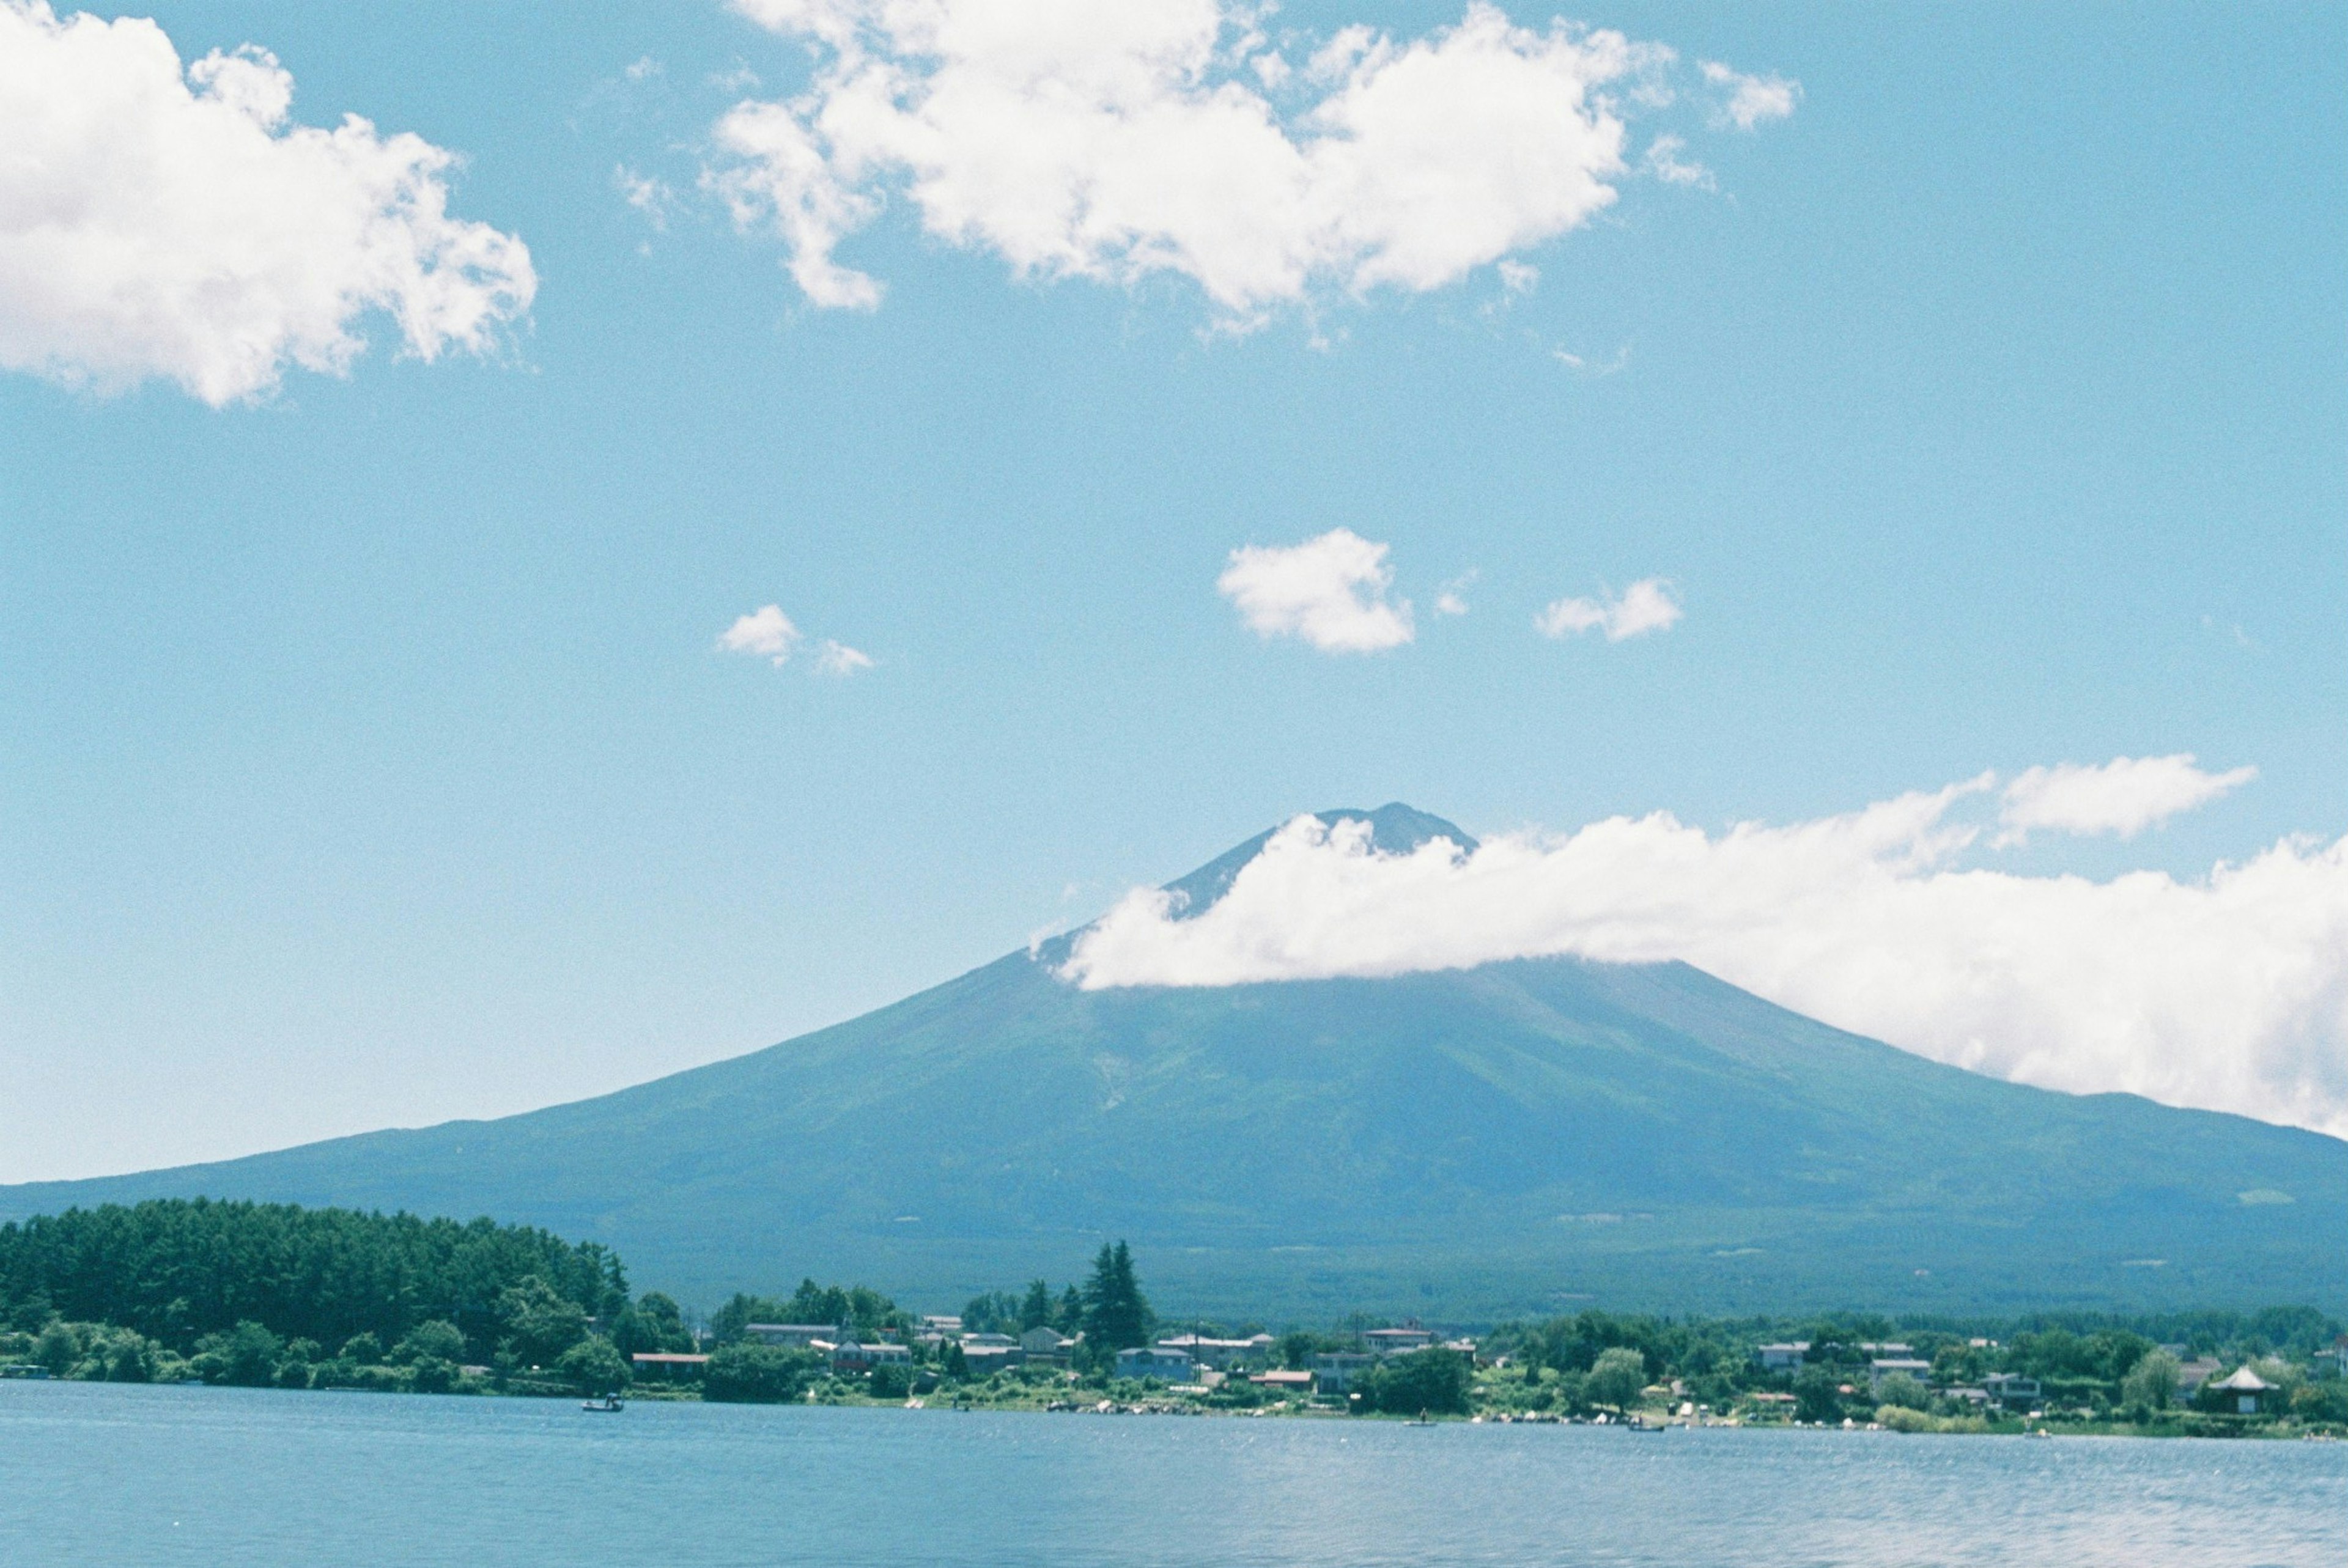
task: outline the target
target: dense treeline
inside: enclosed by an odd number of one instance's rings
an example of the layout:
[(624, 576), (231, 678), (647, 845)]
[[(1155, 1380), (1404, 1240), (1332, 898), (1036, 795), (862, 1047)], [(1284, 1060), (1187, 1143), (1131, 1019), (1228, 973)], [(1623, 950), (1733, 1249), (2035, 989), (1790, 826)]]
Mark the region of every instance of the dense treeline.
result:
[(495, 1337), (501, 1295), (532, 1277), (587, 1317), (615, 1317), (630, 1305), (624, 1271), (617, 1256), (597, 1244), (572, 1244), (541, 1229), (495, 1224), (201, 1199), (103, 1206), (0, 1225), (0, 1321), (34, 1332), (53, 1317), (125, 1327), (184, 1355), (202, 1337), (253, 1322), (278, 1337), (336, 1346), (366, 1333), (388, 1347), (427, 1320), (453, 1323), (467, 1336)]

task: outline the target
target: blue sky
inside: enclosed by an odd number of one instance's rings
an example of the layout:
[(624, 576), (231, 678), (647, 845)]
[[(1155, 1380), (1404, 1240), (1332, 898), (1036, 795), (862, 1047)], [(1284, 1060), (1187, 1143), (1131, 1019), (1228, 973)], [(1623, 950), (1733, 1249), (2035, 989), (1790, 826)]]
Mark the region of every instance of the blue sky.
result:
[[(886, 285), (874, 311), (810, 305), (770, 232), (744, 232), (697, 183), (728, 107), (805, 85), (808, 49), (711, 3), (578, 16), (533, 7), (154, 6), (182, 59), (257, 43), (293, 76), (294, 121), (331, 127), (346, 110), (461, 154), (450, 209), (527, 243), (537, 295), (487, 354), (406, 359), (379, 315), (346, 375), (288, 369), (276, 391), (215, 408), (165, 379), (112, 392), (0, 374), (0, 1074), (49, 1113), (0, 1139), (0, 1181), (92, 1173), (570, 1099), (763, 1045), (887, 1001), (1100, 910), (1300, 810), (1404, 799), (1486, 834), (1667, 810), (1691, 825), (1807, 821), (1993, 770), (2185, 753), (2257, 780), (2136, 837), (2040, 838), (1996, 861), (2017, 874), (2204, 873), (2294, 835), (2342, 835), (2348, 710), (2348, 19), (2335, 7), (1613, 6), (1573, 18), (1800, 84), (1795, 113), (1746, 133), (1688, 108), (1672, 125), (1713, 188), (1632, 175), (1593, 220), (1509, 254), (1540, 280), (1514, 293), (1489, 264), (1445, 287), (1322, 292), (1235, 332), (1189, 280), (1016, 279), (1000, 254), (922, 234), (902, 188), (839, 257)], [(1215, 587), (1235, 547), (1292, 545), (1341, 527), (1383, 545), (1416, 641), (1365, 655), (1254, 635)], [(1685, 618), (1650, 636), (1541, 638), (1545, 604), (1663, 578)], [(735, 618), (767, 604), (876, 661), (844, 680), (716, 647)], [(1277, 25), (1322, 36), (1365, 21), (1408, 40), (1460, 20), (1457, 6), (1290, 5)], [(618, 169), (668, 187), (658, 220), (623, 199)]]

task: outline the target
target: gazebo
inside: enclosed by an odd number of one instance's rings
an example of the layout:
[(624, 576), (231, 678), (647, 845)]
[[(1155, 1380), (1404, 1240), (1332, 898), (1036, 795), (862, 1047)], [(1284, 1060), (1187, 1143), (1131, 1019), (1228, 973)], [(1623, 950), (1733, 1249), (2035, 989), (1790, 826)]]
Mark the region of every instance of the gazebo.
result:
[(2246, 1364), (2226, 1378), (2209, 1386), (2235, 1397), (2237, 1412), (2245, 1415), (2261, 1413), (2266, 1399), (2276, 1387), (2260, 1377)]

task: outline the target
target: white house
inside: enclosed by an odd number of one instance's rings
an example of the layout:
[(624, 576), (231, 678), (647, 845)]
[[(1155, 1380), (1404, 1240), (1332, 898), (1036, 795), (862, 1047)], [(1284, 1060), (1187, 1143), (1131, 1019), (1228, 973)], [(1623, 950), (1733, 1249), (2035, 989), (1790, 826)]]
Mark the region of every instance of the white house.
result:
[(1416, 1327), (1374, 1329), (1368, 1331), (1362, 1337), (1371, 1351), (1381, 1357), (1424, 1348), (1435, 1342), (1436, 1337), (1432, 1331)]
[(762, 1344), (806, 1348), (813, 1348), (819, 1339), (830, 1345), (841, 1337), (841, 1329), (833, 1325), (769, 1324), (752, 1323), (745, 1326), (744, 1332), (747, 1338)]
[(1755, 1355), (1763, 1369), (1770, 1371), (1798, 1371), (1802, 1368), (1805, 1358), (1812, 1344), (1807, 1341), (1766, 1344), (1756, 1347)]
[(1929, 1383), (1932, 1363), (1920, 1358), (1894, 1357), (1874, 1358), (1869, 1364), (1870, 1389), (1879, 1392), (1884, 1382), (1890, 1377), (1905, 1374), (1920, 1383)]
[(1365, 1352), (1326, 1352), (1314, 1354), (1313, 1368), (1315, 1390), (1319, 1394), (1341, 1394), (1346, 1391), (1352, 1381), (1373, 1366), (1379, 1358)]
[(1228, 1370), (1240, 1364), (1267, 1358), (1276, 1341), (1268, 1334), (1260, 1334), (1245, 1338), (1220, 1338), (1185, 1334), (1161, 1338), (1157, 1341), (1159, 1348), (1181, 1350), (1203, 1365), (1218, 1370)]
[(850, 1337), (842, 1340), (832, 1351), (832, 1363), (839, 1370), (861, 1371), (882, 1366), (911, 1366), (911, 1348), (901, 1344), (881, 1341), (861, 1342)]
[(1026, 1330), (1019, 1336), (1018, 1346), (1026, 1363), (1058, 1363), (1066, 1360), (1076, 1343), (1074, 1339), (1047, 1326), (1039, 1326)]

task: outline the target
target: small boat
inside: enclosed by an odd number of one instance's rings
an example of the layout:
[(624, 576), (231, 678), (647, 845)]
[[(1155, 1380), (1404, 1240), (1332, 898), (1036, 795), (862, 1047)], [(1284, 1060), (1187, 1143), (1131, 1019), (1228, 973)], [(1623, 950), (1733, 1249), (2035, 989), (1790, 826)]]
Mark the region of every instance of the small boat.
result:
[(624, 1409), (624, 1403), (615, 1395), (607, 1395), (598, 1399), (593, 1399), (584, 1401), (582, 1406), (583, 1411), (601, 1413), (619, 1412)]

